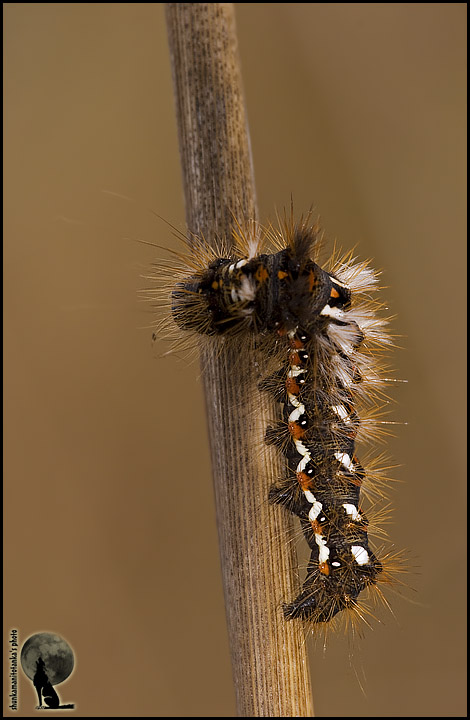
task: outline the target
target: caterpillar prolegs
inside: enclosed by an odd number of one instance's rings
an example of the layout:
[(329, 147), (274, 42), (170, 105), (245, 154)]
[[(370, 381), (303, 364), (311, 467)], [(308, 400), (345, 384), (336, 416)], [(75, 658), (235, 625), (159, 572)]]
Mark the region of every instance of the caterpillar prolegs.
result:
[[(377, 275), (364, 263), (357, 263), (350, 254), (342, 259), (335, 255), (323, 269), (317, 262), (318, 228), (307, 218), (295, 223), (292, 218), (281, 221), (277, 229), (251, 223), (246, 231), (239, 227), (234, 233), (235, 252), (209, 253), (197, 239), (193, 239), (193, 273), (181, 277), (171, 292), (171, 311), (178, 328), (225, 340), (248, 333), (255, 337), (258, 348), (276, 359), (276, 367), (259, 385), (260, 392), (270, 392), (280, 407), (279, 421), (266, 429), (265, 442), (275, 445), (286, 459), (290, 477), (269, 489), (269, 500), (285, 507), (298, 518), (310, 551), (306, 577), (297, 598), (285, 598), (284, 611), (285, 619), (300, 618), (316, 623), (327, 623), (343, 610), (359, 611), (357, 601), (361, 591), (389, 578), (386, 558), (379, 559), (369, 544), (369, 521), (363, 509), (363, 496), (370, 478), (355, 453), (356, 442), (371, 434), (384, 383), (382, 353), (392, 344), (386, 330), (387, 321), (376, 313), (382, 306), (372, 297), (377, 288)], [(360, 408), (366, 408), (368, 419), (360, 418)]]

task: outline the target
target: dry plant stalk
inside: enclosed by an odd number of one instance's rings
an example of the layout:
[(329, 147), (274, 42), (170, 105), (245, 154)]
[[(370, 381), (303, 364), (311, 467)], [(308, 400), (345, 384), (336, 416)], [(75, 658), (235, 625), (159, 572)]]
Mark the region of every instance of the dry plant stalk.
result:
[[(269, 485), (285, 473), (282, 461), (271, 448), (259, 446), (264, 430), (276, 412), (269, 398), (260, 396), (254, 354), (248, 350), (241, 355), (225, 351), (216, 356), (201, 356), (212, 460), (223, 582), (238, 715), (246, 717), (312, 717), (313, 712), (305, 641), (300, 621), (284, 621), (280, 600), (295, 596), (293, 569), (296, 565), (292, 543), (279, 541), (288, 535), (291, 522), (287, 513), (267, 503)], [(230, 238), (234, 216), (242, 221), (256, 218), (255, 186), (238, 57), (233, 3), (167, 3), (166, 14), (174, 84), (188, 228), (211, 244), (217, 236)]]

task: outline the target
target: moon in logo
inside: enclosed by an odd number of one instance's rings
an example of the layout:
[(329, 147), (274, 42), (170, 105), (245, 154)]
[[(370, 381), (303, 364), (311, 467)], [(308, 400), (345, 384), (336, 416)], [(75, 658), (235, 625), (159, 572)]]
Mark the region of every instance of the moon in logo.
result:
[(36, 662), (39, 657), (43, 658), (49, 679), (52, 685), (56, 685), (64, 681), (72, 672), (74, 665), (74, 658), (73, 651), (65, 640), (57, 634), (44, 632), (35, 634), (28, 638), (22, 646), (21, 655), (21, 662), (22, 668), (29, 679), (33, 680), (37, 667)]

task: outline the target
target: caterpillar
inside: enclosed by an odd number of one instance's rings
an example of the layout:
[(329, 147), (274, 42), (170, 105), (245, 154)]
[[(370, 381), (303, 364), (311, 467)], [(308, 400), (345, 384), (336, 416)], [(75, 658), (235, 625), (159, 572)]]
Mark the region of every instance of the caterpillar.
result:
[[(356, 455), (356, 441), (380, 434), (379, 416), (385, 379), (383, 355), (393, 343), (387, 331), (387, 318), (380, 317), (381, 304), (373, 296), (378, 287), (378, 274), (349, 254), (341, 258), (336, 252), (324, 268), (317, 263), (321, 237), (318, 225), (310, 221), (310, 214), (295, 223), (292, 215), (279, 220), (278, 228), (251, 223), (245, 228), (236, 223), (230, 252), (221, 243), (217, 250), (207, 249), (202, 239), (191, 238), (191, 253), (178, 268), (179, 276), (171, 290), (169, 300), (172, 320), (179, 329), (218, 341), (228, 342), (248, 336), (254, 337), (258, 351), (274, 359), (275, 368), (259, 383), (259, 391), (271, 394), (279, 408), (279, 420), (266, 428), (264, 442), (275, 446), (285, 456), (289, 475), (266, 491), (270, 502), (284, 507), (298, 519), (310, 552), (305, 580), (296, 598), (285, 599), (283, 610), (286, 620), (300, 618), (318, 626), (329, 622), (344, 610), (363, 619), (358, 597), (365, 589), (376, 589), (380, 599), (384, 599), (377, 583), (390, 581), (394, 565), (390, 558), (374, 553), (369, 540), (370, 522), (363, 508), (363, 496), (373, 493), (373, 471), (368, 472)], [(360, 408), (365, 408), (368, 419), (360, 418)], [(380, 483), (376, 493), (383, 495)]]

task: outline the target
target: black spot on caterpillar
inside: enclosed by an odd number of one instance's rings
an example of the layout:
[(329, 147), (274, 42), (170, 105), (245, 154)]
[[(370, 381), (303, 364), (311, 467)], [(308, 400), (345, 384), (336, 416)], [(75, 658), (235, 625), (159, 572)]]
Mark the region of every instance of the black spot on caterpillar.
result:
[[(369, 436), (384, 384), (382, 355), (392, 342), (386, 331), (387, 320), (378, 315), (381, 305), (372, 298), (377, 288), (377, 275), (364, 263), (356, 262), (351, 255), (341, 258), (335, 254), (324, 269), (317, 262), (318, 228), (307, 218), (296, 223), (290, 218), (280, 223), (279, 229), (262, 228), (251, 222), (248, 230), (234, 231), (236, 252), (209, 252), (193, 237), (192, 273), (183, 275), (171, 291), (171, 315), (178, 328), (225, 341), (247, 334), (255, 337), (259, 351), (277, 357), (277, 368), (259, 383), (260, 392), (270, 392), (281, 408), (278, 423), (267, 428), (264, 441), (277, 447), (286, 458), (289, 476), (268, 490), (269, 501), (283, 506), (298, 518), (310, 551), (306, 577), (298, 595), (283, 604), (285, 619), (302, 618), (315, 624), (327, 623), (345, 609), (362, 618), (358, 599), (361, 592), (391, 578), (393, 562), (373, 551), (369, 541), (369, 520), (363, 509), (363, 489), (371, 479), (356, 455), (356, 439)], [(359, 406), (369, 408), (369, 421), (360, 417)], [(262, 252), (268, 244), (272, 252)]]

